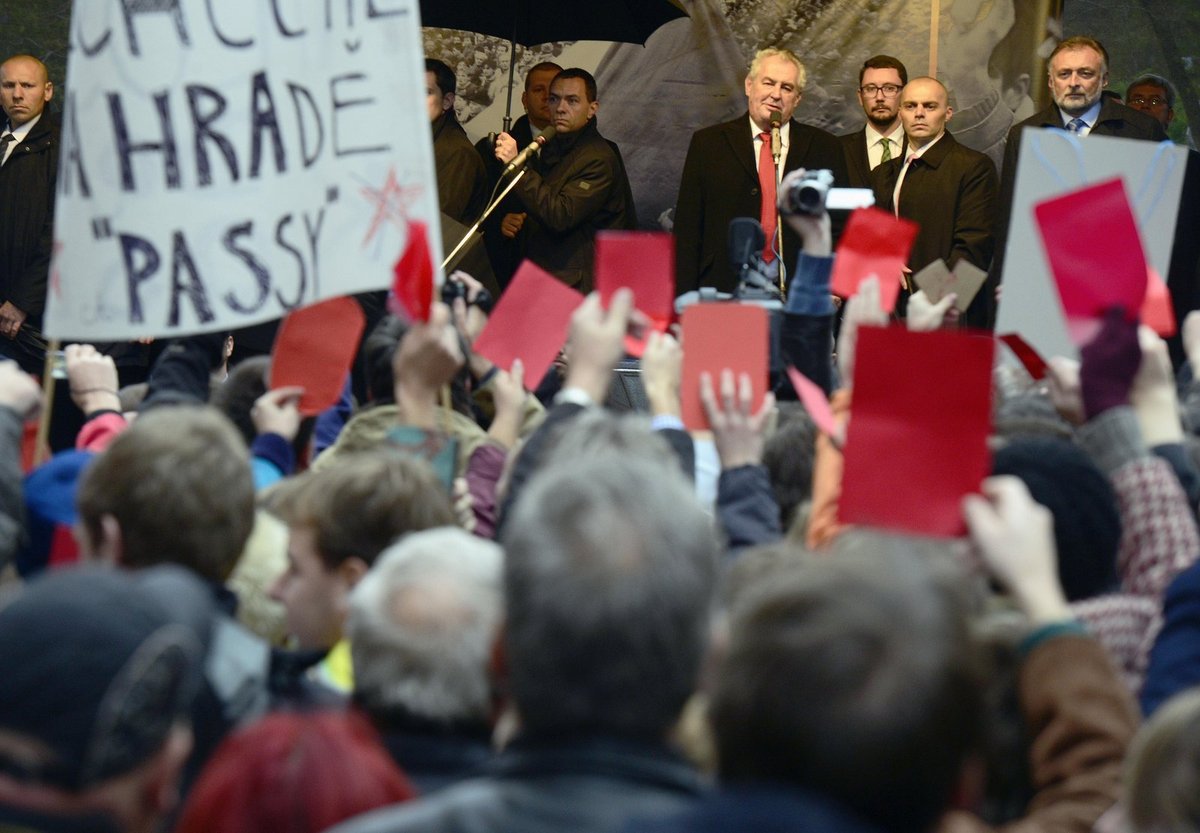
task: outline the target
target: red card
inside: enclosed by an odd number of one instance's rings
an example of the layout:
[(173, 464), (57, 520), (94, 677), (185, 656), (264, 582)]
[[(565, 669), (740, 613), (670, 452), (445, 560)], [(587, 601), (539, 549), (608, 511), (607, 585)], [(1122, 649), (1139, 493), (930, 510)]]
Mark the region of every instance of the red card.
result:
[(793, 367), (787, 367), (787, 374), (799, 398), (818, 429), (835, 440), (840, 445), (843, 441), (843, 433), (834, 416), (829, 401), (821, 387), (810, 380)]
[(915, 333), (902, 328), (865, 327), (859, 330), (856, 352), (852, 407), (844, 451), (844, 472), (838, 518), (843, 522), (940, 537), (959, 536), (965, 532), (960, 505), (963, 495), (977, 491), (991, 464), (986, 441), (990, 430), (993, 338), (950, 331)]
[(1148, 264), (1147, 269), (1148, 274), (1146, 295), (1141, 310), (1140, 316), (1142, 323), (1154, 330), (1161, 337), (1168, 338), (1177, 332), (1177, 323), (1169, 291), (1165, 283), (1154, 268)]
[(429, 248), (427, 227), (423, 222), (411, 220), (407, 222), (407, 239), (404, 251), (394, 266), (393, 292), (389, 304), (390, 311), (394, 314), (412, 321), (428, 322), (432, 306), (434, 279), (433, 265)]
[(765, 394), (768, 364), (769, 331), (767, 310), (758, 306), (724, 302), (720, 303), (698, 303), (686, 308), (682, 316), (682, 337), (684, 350), (681, 385), (682, 419), (687, 430), (708, 430), (710, 426), (700, 399), (700, 373), (710, 372), (715, 387), (719, 385), (721, 371), (731, 369), (736, 376), (747, 372), (752, 380), (754, 409), (759, 407)]
[(1041, 355), (1019, 335), (1015, 333), (1011, 333), (999, 336), (999, 340), (1006, 344), (1029, 373), (1034, 380), (1040, 380), (1045, 377), (1047, 370), (1047, 364)]
[(353, 363), (365, 326), (363, 310), (353, 298), (342, 296), (323, 301), (291, 312), (284, 318), (273, 347), (269, 385), (271, 389), (295, 385), (306, 388), (298, 408), (303, 415), (312, 415), (322, 412), (338, 401)]
[(1147, 266), (1137, 225), (1121, 179), (1117, 178), (1039, 203), (1034, 209), (1048, 262), (1053, 273), (1067, 319), (1100, 319), (1108, 308), (1119, 305), (1125, 309), (1132, 320), (1142, 306), (1147, 286)]
[(532, 390), (539, 384), (566, 340), (572, 314), (584, 299), (581, 293), (567, 286), (527, 259), (518, 268), (512, 280), (499, 299), (484, 329), (473, 346), (474, 350), (502, 369), (510, 370), (514, 359), (521, 358), (525, 371), (525, 386)]
[[(600, 231), (595, 237), (595, 285), (606, 308), (613, 293), (619, 288), (628, 287), (633, 291), (635, 306), (650, 319), (653, 331), (665, 332), (671, 320), (674, 298), (674, 243), (671, 234), (656, 232)], [(642, 337), (626, 336), (625, 348), (628, 353), (640, 358), (645, 348), (645, 333)]]
[(853, 296), (862, 280), (872, 275), (879, 276), (882, 308), (889, 313), (894, 309), (900, 288), (900, 277), (918, 231), (917, 224), (876, 208), (857, 209), (851, 214), (841, 238), (834, 264), (831, 286), (833, 293), (845, 298)]

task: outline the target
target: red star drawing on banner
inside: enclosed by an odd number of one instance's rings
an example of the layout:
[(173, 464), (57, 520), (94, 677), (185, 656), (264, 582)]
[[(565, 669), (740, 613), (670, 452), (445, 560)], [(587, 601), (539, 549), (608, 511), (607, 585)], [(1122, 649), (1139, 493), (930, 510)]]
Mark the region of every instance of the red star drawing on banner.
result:
[(401, 186), (397, 180), (394, 168), (390, 168), (384, 185), (379, 189), (363, 186), (360, 191), (366, 200), (374, 204), (375, 212), (362, 244), (364, 247), (369, 244), (385, 221), (390, 221), (402, 232), (407, 230), (408, 210), (415, 202), (423, 190), (422, 185)]

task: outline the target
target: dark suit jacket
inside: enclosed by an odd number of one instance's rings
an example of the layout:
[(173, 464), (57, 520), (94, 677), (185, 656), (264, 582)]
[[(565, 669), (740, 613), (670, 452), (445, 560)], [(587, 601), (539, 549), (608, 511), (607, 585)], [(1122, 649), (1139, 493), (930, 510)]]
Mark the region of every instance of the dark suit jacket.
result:
[(598, 131), (593, 118), (577, 132), (559, 135), (546, 144), (539, 157), (529, 163), (526, 174), (514, 190), (529, 215), (521, 232), (527, 257), (568, 285), (586, 294), (593, 289), (594, 237), (602, 229), (636, 229), (636, 211), (624, 166), (612, 147)]
[[(866, 126), (853, 133), (839, 137), (845, 156), (848, 174), (849, 187), (860, 188), (871, 188), (871, 170), (867, 151), (866, 138)], [(908, 145), (906, 136), (902, 136), (901, 157), (906, 155)]]
[[(940, 257), (951, 269), (961, 258), (986, 271), (990, 263), (994, 248), (993, 225), (998, 184), (995, 167), (989, 156), (960, 145), (948, 131), (924, 155), (914, 161), (906, 176), (900, 193), (899, 216), (912, 220), (921, 226), (907, 263), (914, 273)], [(903, 163), (902, 157), (876, 167), (871, 176), (878, 208), (894, 211), (893, 191)], [(965, 323), (981, 324), (969, 312)]]
[(475, 222), (485, 207), (487, 196), (487, 180), (483, 163), (470, 141), (465, 131), (449, 111), (441, 116), (432, 124), (436, 174), (441, 211), (463, 225), (469, 226)]
[[(1052, 105), (1012, 127), (1009, 132), (1005, 144), (996, 230), (997, 249), (985, 291), (994, 299), (994, 291), (1000, 280), (1014, 192), (1022, 131), (1028, 127), (1064, 127), (1057, 105)], [(1088, 134), (1103, 135), (1162, 142), (1168, 138), (1160, 123), (1151, 117), (1106, 96), (1103, 101), (1096, 123)], [(994, 320), (994, 309), (989, 312), (989, 324)]]
[[(748, 112), (733, 120), (700, 130), (693, 135), (684, 166), (675, 213), (676, 257), (676, 293), (680, 294), (704, 286), (712, 286), (722, 291), (732, 291), (736, 286), (736, 275), (729, 261), (727, 250), (728, 225), (736, 217), (760, 218), (761, 199)], [(848, 181), (844, 155), (836, 137), (826, 131), (791, 120), (789, 150), (783, 164), (786, 173), (797, 168), (833, 170), (836, 186), (845, 187)], [(793, 261), (800, 248), (799, 238), (784, 224), (783, 251), (787, 261)]]

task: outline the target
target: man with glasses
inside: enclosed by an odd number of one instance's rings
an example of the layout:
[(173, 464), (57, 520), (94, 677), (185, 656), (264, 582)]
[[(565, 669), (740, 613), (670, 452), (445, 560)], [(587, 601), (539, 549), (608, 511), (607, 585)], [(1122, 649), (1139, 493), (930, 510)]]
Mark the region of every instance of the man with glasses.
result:
[(845, 153), (850, 185), (854, 187), (871, 187), (870, 172), (884, 162), (904, 156), (907, 144), (899, 115), (900, 93), (909, 78), (903, 63), (894, 57), (880, 54), (867, 59), (860, 70), (858, 92), (858, 98), (867, 120), (864, 128), (840, 138)]
[(1167, 130), (1174, 117), (1175, 92), (1168, 79), (1152, 74), (1146, 74), (1132, 82), (1127, 89), (1125, 99), (1127, 106), (1152, 116)]

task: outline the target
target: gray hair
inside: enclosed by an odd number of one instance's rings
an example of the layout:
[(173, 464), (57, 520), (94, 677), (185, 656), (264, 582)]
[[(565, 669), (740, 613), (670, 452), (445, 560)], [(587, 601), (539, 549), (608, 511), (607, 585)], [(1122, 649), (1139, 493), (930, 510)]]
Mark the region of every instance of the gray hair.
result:
[(662, 739), (695, 687), (704, 650), (715, 581), (718, 544), (713, 528), (678, 469), (620, 453), (555, 464), (537, 474), (519, 499), (505, 535), (506, 642), (511, 690), (526, 732), (557, 737), (597, 734), (639, 739)]
[(355, 675), (355, 695), (369, 713), (377, 715), (400, 709), (416, 717), (447, 722), (487, 720), (490, 716), (491, 689), (488, 663), (503, 609), (501, 593), (502, 548), (452, 526), (413, 533), (384, 551), (352, 592), (347, 627)]
[(550, 439), (543, 465), (548, 467), (560, 462), (577, 461), (584, 457), (606, 456), (616, 453), (623, 453), (636, 458), (655, 462), (662, 466), (680, 469), (679, 459), (660, 433), (652, 430), (650, 421), (645, 415), (631, 414), (616, 414), (600, 408), (590, 408), (560, 426)]

